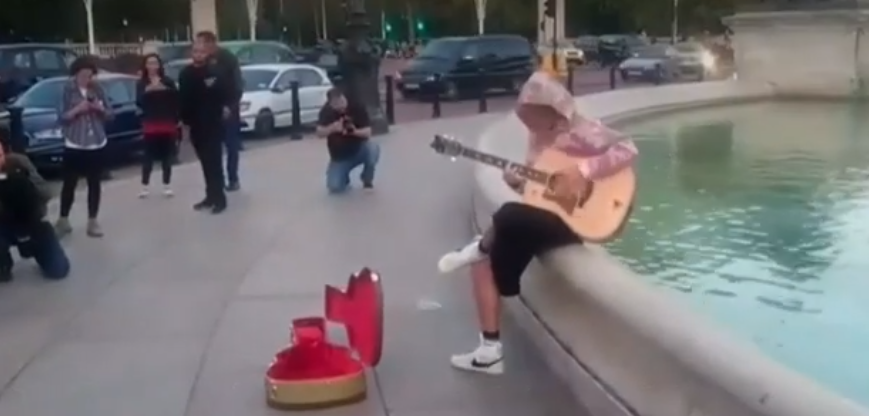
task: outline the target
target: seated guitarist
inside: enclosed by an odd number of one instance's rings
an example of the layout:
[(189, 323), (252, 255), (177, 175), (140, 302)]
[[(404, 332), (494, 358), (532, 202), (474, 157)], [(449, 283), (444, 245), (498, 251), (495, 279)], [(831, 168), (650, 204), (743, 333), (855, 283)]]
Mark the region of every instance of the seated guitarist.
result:
[[(465, 247), (445, 255), (440, 260), (438, 266), (441, 272), (447, 273), (472, 264), (473, 290), (481, 333), (481, 344), (470, 353), (451, 356), (452, 365), (460, 369), (500, 375), (504, 370), (500, 330), (501, 297), (513, 297), (520, 293), (520, 278), (532, 258), (556, 248), (581, 243), (580, 238), (556, 215), (545, 210), (518, 202), (507, 202), (493, 214), (491, 227)], [(623, 135), (579, 115), (575, 110), (573, 97), (558, 80), (543, 72), (536, 72), (525, 84), (520, 95), (516, 114), (530, 132), (527, 162), (531, 165), (540, 153), (547, 148), (554, 148), (572, 155), (586, 157), (585, 161), (556, 174), (554, 192), (567, 195), (586, 186), (588, 181), (604, 177), (632, 164), (637, 154), (637, 149), (630, 140), (615, 141)], [(514, 189), (521, 190), (524, 182), (512, 172), (505, 172), (504, 179)]]

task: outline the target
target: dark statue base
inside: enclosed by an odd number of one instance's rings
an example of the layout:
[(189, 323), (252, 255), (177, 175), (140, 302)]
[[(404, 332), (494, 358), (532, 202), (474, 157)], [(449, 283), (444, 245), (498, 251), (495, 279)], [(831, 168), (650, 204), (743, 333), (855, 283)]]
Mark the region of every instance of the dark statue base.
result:
[(364, 105), (368, 112), (371, 121), (373, 134), (380, 135), (388, 133), (389, 125), (382, 108), (379, 92), (379, 80), (380, 54), (378, 49), (370, 40), (368, 36), (369, 23), (365, 11), (364, 4), (360, 1), (355, 1), (350, 4), (347, 24), (349, 31), (349, 38), (341, 48), (339, 55), (338, 66), (342, 76), (341, 86), (350, 102), (359, 105)]

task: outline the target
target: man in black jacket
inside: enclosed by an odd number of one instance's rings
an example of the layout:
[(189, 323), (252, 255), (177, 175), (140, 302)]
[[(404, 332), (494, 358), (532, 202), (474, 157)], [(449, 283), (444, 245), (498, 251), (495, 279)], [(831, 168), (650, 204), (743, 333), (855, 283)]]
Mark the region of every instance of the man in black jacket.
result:
[(193, 62), (182, 70), (179, 76), (179, 86), (181, 102), (181, 119), (187, 128), (191, 142), (200, 161), (206, 186), (206, 198), (193, 206), (197, 210), (211, 210), (215, 215), (224, 212), (227, 204), (224, 189), (224, 182), (222, 162), (222, 149), (225, 130), (224, 121), (229, 117), (227, 105), (235, 94), (232, 83), (208, 62), (209, 57), (206, 45), (198, 41), (193, 45), (192, 54)]
[(218, 46), (216, 34), (209, 31), (204, 31), (197, 34), (196, 41), (204, 46), (209, 56), (209, 65), (213, 67), (216, 74), (223, 79), (227, 88), (230, 92), (224, 105), (227, 116), (224, 122), (225, 128), (224, 142), (226, 149), (226, 167), (227, 191), (235, 191), (241, 188), (238, 175), (239, 155), (241, 148), (240, 125), (240, 103), (243, 92), (243, 81), (239, 61), (234, 54)]
[(10, 250), (13, 246), (17, 247), (21, 258), (34, 258), (47, 279), (62, 279), (68, 275), (70, 268), (69, 260), (52, 227), (45, 219), (48, 203), (52, 195), (49, 185), (43, 180), (27, 157), (23, 154), (11, 153), (7, 141), (0, 137), (0, 282), (7, 282), (12, 279), (13, 260)]

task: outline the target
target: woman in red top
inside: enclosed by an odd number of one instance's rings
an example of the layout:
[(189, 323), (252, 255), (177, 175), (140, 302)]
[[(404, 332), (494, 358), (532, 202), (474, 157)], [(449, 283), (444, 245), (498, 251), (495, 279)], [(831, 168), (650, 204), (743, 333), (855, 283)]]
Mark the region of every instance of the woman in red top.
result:
[(145, 198), (150, 194), (149, 185), (152, 168), (155, 161), (159, 161), (162, 168), (162, 177), (164, 188), (163, 194), (167, 197), (174, 196), (170, 186), (173, 162), (178, 135), (179, 115), (179, 95), (175, 82), (165, 75), (162, 62), (158, 55), (150, 54), (144, 57), (141, 75), (137, 88), (137, 103), (141, 111), (142, 126), (144, 135), (145, 153), (142, 166), (142, 182), (143, 188), (138, 197)]

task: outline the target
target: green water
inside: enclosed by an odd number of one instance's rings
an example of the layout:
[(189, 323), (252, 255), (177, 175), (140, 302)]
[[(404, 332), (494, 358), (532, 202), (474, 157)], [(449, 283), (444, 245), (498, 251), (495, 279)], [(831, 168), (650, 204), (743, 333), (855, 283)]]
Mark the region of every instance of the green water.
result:
[(841, 102), (774, 102), (704, 109), (668, 115), (625, 126), (626, 130), (648, 137), (637, 141), (640, 148), (638, 206), (624, 236), (608, 248), (648, 281), (683, 298), (690, 307), (737, 336), (750, 341), (774, 359), (810, 377), (845, 396), (869, 406), (869, 322), (869, 107)]

